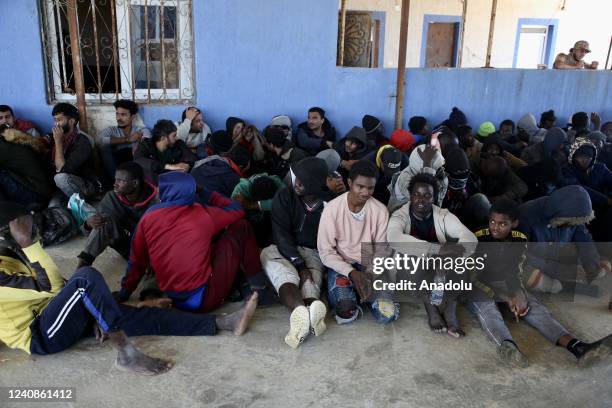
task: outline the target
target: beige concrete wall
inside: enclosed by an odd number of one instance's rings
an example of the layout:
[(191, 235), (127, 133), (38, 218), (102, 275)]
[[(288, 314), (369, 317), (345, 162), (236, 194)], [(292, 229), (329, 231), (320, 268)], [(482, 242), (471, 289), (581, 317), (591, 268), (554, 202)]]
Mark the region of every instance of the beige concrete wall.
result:
[[(582, 39), (589, 41), (592, 51), (584, 60), (598, 60), (601, 68), (605, 62), (612, 30), (612, 0), (498, 0), (491, 65), (498, 68), (508, 68), (512, 67), (519, 18), (558, 19), (558, 29), (554, 53), (567, 52), (576, 41)], [(463, 67), (483, 67), (485, 63), (492, 0), (468, 0), (463, 53)], [(462, 0), (412, 0), (410, 9), (407, 51), (407, 67), (419, 67), (424, 18), (425, 14), (461, 16), (463, 5)], [(397, 66), (401, 0), (347, 0), (347, 9), (353, 10), (382, 11), (386, 13), (384, 60), (384, 66), (388, 68)], [(564, 3), (566, 8), (561, 9)]]

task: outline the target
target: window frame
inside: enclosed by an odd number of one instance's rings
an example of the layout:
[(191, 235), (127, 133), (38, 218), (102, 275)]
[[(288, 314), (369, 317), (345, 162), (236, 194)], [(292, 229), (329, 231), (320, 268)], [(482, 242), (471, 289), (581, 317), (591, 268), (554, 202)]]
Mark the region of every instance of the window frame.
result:
[(557, 19), (519, 18), (517, 22), (517, 29), (516, 34), (512, 68), (517, 69), (526, 69), (524, 68), (516, 68), (518, 58), (518, 54), (520, 42), (521, 32), (523, 26), (546, 26), (547, 28), (544, 63), (548, 68), (552, 68), (555, 56), (554, 53), (559, 25), (559, 20)]
[[(117, 67), (121, 85), (117, 92), (94, 93), (85, 92), (86, 103), (110, 104), (119, 99), (132, 99), (137, 102), (179, 104), (189, 103), (195, 101), (195, 54), (193, 36), (193, 0), (113, 0), (115, 21), (117, 47)], [(136, 88), (136, 82), (134, 66), (136, 59), (134, 39), (131, 38), (131, 21), (134, 6), (153, 6), (176, 7), (176, 46), (178, 69), (178, 88)], [(41, 12), (45, 14), (41, 20), (41, 33), (43, 44), (43, 57), (45, 61), (48, 98), (50, 102), (76, 102), (76, 94), (64, 92), (61, 85), (68, 83), (65, 70), (60, 70), (61, 64), (66, 65), (63, 61), (65, 57), (63, 42), (58, 46), (56, 12), (61, 13), (59, 0), (40, 0)], [(148, 40), (169, 43), (166, 37)], [(161, 32), (165, 29), (160, 27)]]

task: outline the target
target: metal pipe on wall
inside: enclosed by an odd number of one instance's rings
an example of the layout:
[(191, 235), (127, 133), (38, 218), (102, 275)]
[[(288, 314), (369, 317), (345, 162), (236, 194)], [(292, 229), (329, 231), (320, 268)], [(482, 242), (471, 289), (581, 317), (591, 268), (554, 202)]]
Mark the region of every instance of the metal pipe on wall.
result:
[(460, 36), (461, 36), (459, 51), (457, 66), (459, 68), (461, 68), (462, 64), (462, 60), (464, 44), (464, 37), (466, 21), (467, 9), (468, 4), (468, 0), (463, 0), (463, 7), (461, 25), (461, 32)]
[(497, 0), (493, 0), (491, 14), (489, 32), (487, 50), (485, 67), (489, 68), (490, 66), (491, 55), (492, 51), (493, 39), (494, 28), (496, 15)]
[(77, 7), (76, 0), (68, 0), (66, 10), (68, 21), (71, 46), (71, 51), (73, 66), (73, 72), (75, 83), (75, 88), (77, 103), (77, 107), (79, 111), (80, 119), (79, 123), (80, 129), (86, 132), (87, 130), (87, 119), (86, 112), (85, 91), (82, 64), (78, 24)]
[(346, 11), (346, 0), (341, 0), (340, 12), (339, 43), (339, 49), (337, 59), (337, 66), (344, 66), (344, 59), (345, 37)]
[(405, 87), (406, 58), (407, 50), (407, 36), (409, 16), (410, 0), (402, 0), (399, 46), (399, 52), (397, 74), (396, 104), (395, 115), (395, 129), (398, 129), (402, 127), (402, 122), (404, 111)]

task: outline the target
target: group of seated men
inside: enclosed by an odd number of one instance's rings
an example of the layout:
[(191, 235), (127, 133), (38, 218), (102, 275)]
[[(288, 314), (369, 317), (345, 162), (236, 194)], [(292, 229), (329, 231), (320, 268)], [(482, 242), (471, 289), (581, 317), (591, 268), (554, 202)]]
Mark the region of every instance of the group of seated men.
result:
[[(294, 129), (289, 116), (277, 115), (262, 132), (238, 117), (227, 118), (226, 129), (212, 132), (199, 108), (187, 107), (178, 123), (162, 118), (149, 130), (138, 123), (138, 105), (133, 101), (119, 100), (114, 103), (117, 125), (103, 130), (93, 139), (78, 128), (79, 114), (75, 106), (61, 102), (52, 109), (55, 125), (50, 134), (41, 137), (31, 122), (16, 119), (11, 107), (0, 105), (0, 201), (22, 206), (2, 215), (0, 249), (0, 340), (10, 347), (37, 354), (59, 353), (87, 334), (110, 340), (118, 348), (117, 367), (147, 374), (167, 372), (172, 362), (148, 357), (137, 350), (126, 336), (147, 335), (213, 335), (218, 329), (244, 334), (257, 305), (282, 303), (290, 312), (286, 344), (295, 349), (312, 334), (319, 337), (326, 329), (325, 318), (330, 307), (338, 325), (352, 323), (368, 308), (377, 322), (387, 324), (399, 319), (400, 303), (395, 293), (374, 286), (370, 252), (387, 256), (489, 256), (484, 272), (462, 277), (473, 281), (473, 291), (456, 291), (424, 288), (414, 291), (413, 297), (423, 302), (431, 330), (458, 338), (465, 335), (456, 314), (457, 303), (463, 303), (478, 319), (505, 363), (522, 367), (528, 364), (503, 319), (500, 305), (539, 330), (551, 342), (566, 349), (579, 361), (610, 351), (611, 337), (589, 343), (579, 339), (555, 320), (534, 293), (594, 293), (592, 282), (611, 272), (609, 254), (593, 241), (608, 242), (612, 227), (612, 171), (612, 122), (602, 124), (598, 114), (575, 113), (565, 130), (559, 127), (553, 110), (542, 113), (539, 124), (531, 113), (517, 121), (483, 122), (474, 131), (461, 109), (453, 108), (447, 120), (433, 127), (421, 116), (409, 118), (409, 130), (397, 129), (388, 137), (380, 120), (368, 114), (341, 139), (322, 108), (310, 108), (307, 119)], [(89, 234), (73, 275), (66, 283), (38, 240), (46, 225), (36, 222), (37, 212), (64, 205), (76, 193), (84, 200), (99, 200), (95, 214), (87, 215), (83, 227)], [(128, 261), (119, 291), (112, 294), (101, 274), (91, 266), (108, 246)], [(227, 315), (209, 315), (228, 300), (246, 300), (240, 311)], [(567, 256), (584, 271), (585, 279), (559, 272)], [(422, 268), (414, 279), (446, 281), (441, 271)], [(124, 305), (140, 286), (139, 307)], [(114, 180), (111, 190), (102, 195), (109, 180)], [(574, 252), (562, 246), (577, 242)]]

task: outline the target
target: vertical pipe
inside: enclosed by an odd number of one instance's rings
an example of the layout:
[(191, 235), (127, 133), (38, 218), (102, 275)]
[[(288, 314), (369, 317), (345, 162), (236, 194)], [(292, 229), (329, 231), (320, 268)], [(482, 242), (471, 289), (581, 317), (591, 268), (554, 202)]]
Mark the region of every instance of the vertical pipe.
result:
[[(604, 70), (607, 69), (608, 64), (610, 56), (612, 49), (612, 38), (611, 36), (609, 47), (607, 56), (605, 65), (604, 66)], [(612, 66), (609, 68), (612, 69)]]
[(489, 32), (487, 50), (485, 67), (489, 68), (490, 66), (491, 55), (492, 51), (493, 39), (494, 27), (496, 15), (497, 0), (493, 0), (492, 5)]
[(404, 111), (405, 87), (405, 75), (407, 47), (407, 36), (409, 16), (410, 0), (402, 0), (401, 19), (400, 27), (399, 50), (397, 77), (396, 102), (395, 117), (395, 129), (398, 129), (402, 127), (402, 122)]
[(102, 102), (102, 84), (100, 63), (99, 44), (97, 30), (96, 9), (95, 0), (91, 0), (92, 19), (93, 27), (94, 39), (94, 43), (96, 62), (98, 90), (99, 98), (100, 102)]
[(460, 68), (462, 67), (462, 60), (464, 44), (464, 39), (466, 20), (468, 1), (469, 0), (463, 0), (463, 7), (461, 25), (461, 35), (460, 33), (461, 38), (459, 47), (459, 51), (457, 67)]
[(145, 0), (144, 11), (145, 36), (145, 58), (147, 81), (147, 87), (148, 103), (152, 102), (151, 101), (151, 95), (150, 74), (150, 66), (149, 43), (148, 20), (148, 14), (149, 8), (147, 0)]
[[(117, 23), (115, 15), (115, 0), (111, 0), (111, 14), (112, 36), (113, 58), (114, 75), (115, 83), (115, 99), (118, 99), (119, 87), (120, 83), (119, 82), (118, 61), (119, 59), (117, 45), (117, 29), (116, 25)], [(128, 27), (130, 23), (128, 20)]]
[(87, 125), (86, 108), (84, 83), (81, 59), (80, 44), (76, 0), (67, 0), (67, 6), (66, 10), (68, 19), (71, 44), (71, 50), (73, 66), (73, 73), (75, 80), (75, 87), (77, 102), (77, 106), (80, 116), (80, 127), (85, 133), (87, 130)]
[[(161, 54), (161, 58), (160, 56), (161, 64), (162, 87), (163, 89), (163, 100), (166, 100), (166, 83), (165, 60), (165, 26), (164, 17), (165, 13), (164, 12), (165, 7), (164, 6), (164, 0), (162, 0), (160, 6), (159, 5), (160, 11), (160, 32)], [(178, 7), (174, 10), (176, 10), (176, 15), (178, 15)]]
[(339, 32), (340, 30), (339, 36), (340, 34), (339, 43), (339, 53), (337, 59), (337, 66), (344, 66), (344, 59), (345, 37), (346, 11), (346, 0), (341, 0), (340, 17), (341, 15), (340, 22), (340, 27)]

